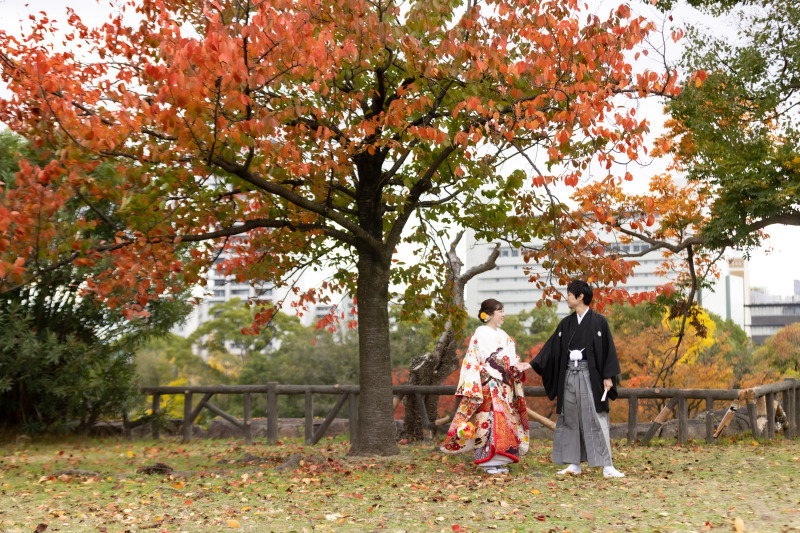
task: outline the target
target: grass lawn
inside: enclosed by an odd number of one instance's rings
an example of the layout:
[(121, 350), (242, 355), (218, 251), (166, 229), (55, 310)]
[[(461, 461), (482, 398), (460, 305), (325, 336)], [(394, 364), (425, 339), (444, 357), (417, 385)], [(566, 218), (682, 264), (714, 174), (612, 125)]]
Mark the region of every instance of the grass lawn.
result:
[[(550, 442), (535, 441), (529, 454), (508, 474), (489, 476), (478, 470), (466, 456), (443, 456), (430, 443), (400, 446), (401, 454), (392, 458), (358, 459), (347, 458), (348, 443), (332, 439), (310, 448), (290, 439), (275, 445), (206, 440), (183, 444), (172, 441), (140, 441), (37, 438), (0, 444), (0, 532), (174, 532), (405, 531), (409, 532), (558, 531), (800, 531), (800, 440), (756, 441), (749, 438), (725, 439), (721, 444), (679, 446), (663, 442), (632, 448), (615, 443), (615, 465), (628, 476), (619, 480), (605, 480), (598, 469), (585, 469), (582, 476), (556, 477), (556, 466), (550, 463)], [(161, 473), (145, 474), (138, 470), (161, 462)]]

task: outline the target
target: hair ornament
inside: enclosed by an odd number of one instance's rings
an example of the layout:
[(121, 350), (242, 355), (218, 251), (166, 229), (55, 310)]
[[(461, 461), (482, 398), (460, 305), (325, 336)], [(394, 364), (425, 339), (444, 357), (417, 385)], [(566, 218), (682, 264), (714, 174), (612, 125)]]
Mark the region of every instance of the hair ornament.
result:
[(482, 311), (479, 314), (479, 319), (484, 322), (485, 322), (488, 320), (489, 316), (486, 312)]

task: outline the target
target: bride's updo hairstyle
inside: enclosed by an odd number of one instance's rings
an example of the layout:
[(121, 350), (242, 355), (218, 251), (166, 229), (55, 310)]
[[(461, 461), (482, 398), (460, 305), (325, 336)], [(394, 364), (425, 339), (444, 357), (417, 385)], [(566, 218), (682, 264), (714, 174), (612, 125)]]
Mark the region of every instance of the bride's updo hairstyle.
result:
[(478, 315), (479, 320), (483, 323), (487, 323), (490, 317), (495, 311), (503, 309), (503, 304), (495, 299), (488, 299), (482, 302)]

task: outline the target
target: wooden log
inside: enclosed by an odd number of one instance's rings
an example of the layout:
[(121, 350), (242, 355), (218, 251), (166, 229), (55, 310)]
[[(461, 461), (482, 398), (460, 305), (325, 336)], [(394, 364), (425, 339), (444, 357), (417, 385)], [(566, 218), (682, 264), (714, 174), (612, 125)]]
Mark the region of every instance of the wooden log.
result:
[(681, 397), (678, 401), (678, 441), (680, 445), (686, 445), (688, 442), (688, 403), (687, 398)]
[[(793, 418), (792, 414), (793, 408), (793, 397), (794, 391), (793, 387), (781, 392), (781, 403), (778, 404), (778, 409), (776, 409), (776, 415), (780, 421), (782, 414), (783, 422), (782, 431), (785, 437), (789, 438), (793, 438)], [(783, 413), (779, 412), (781, 407), (783, 407)]]
[(723, 401), (728, 400), (732, 400), (737, 398), (737, 391), (726, 389), (685, 389), (663, 388), (617, 388), (619, 398), (626, 399), (635, 396), (640, 399), (662, 399), (683, 397), (687, 399), (702, 399), (710, 396), (715, 400)]
[(777, 393), (792, 387), (792, 384), (785, 380), (781, 381), (764, 385), (754, 388), (754, 392), (756, 396), (764, 396), (769, 393)]
[(639, 404), (638, 397), (634, 396), (628, 397), (628, 410), (627, 433), (627, 440), (629, 445), (635, 445), (637, 438), (638, 412)]
[(554, 431), (557, 424), (548, 418), (529, 408), (527, 408), (527, 412), (528, 416), (538, 422), (552, 431)]
[(276, 389), (279, 394), (305, 394), (306, 391), (310, 391), (316, 394), (338, 394), (359, 393), (359, 385), (300, 385), (278, 384)]
[(152, 406), (151, 411), (154, 415), (154, 419), (151, 423), (151, 437), (157, 441), (160, 437), (160, 430), (158, 417), (161, 408), (160, 405), (161, 394), (152, 394)]
[(451, 415), (447, 415), (437, 419), (434, 423), (435, 427), (439, 427), (447, 423), (448, 423), (451, 418)]
[(790, 439), (798, 436), (797, 429), (794, 418), (794, 396), (797, 392), (797, 389), (789, 389), (784, 393), (783, 400), (783, 405), (786, 406), (786, 428), (784, 435)]
[(714, 399), (707, 397), (706, 400), (706, 443), (711, 444), (715, 442), (714, 433)]
[(349, 425), (350, 441), (352, 446), (356, 446), (358, 442), (358, 395), (355, 393), (349, 393), (348, 396)]
[(251, 445), (253, 440), (252, 430), (251, 413), (251, 393), (245, 392), (243, 396), (243, 419), (245, 438), (245, 442), (247, 445)]
[(795, 391), (794, 398), (794, 437), (800, 437), (800, 380), (792, 380), (795, 386), (794, 393)]
[[(681, 396), (691, 399), (712, 397), (716, 400), (731, 400), (736, 398), (736, 391), (721, 389), (682, 389), (660, 388), (647, 389), (633, 388), (618, 388), (618, 397), (625, 399), (635, 396), (641, 399), (646, 398), (671, 398)], [(187, 389), (192, 393), (241, 394), (246, 392), (268, 394), (270, 389), (269, 383), (262, 385), (210, 385), (185, 387), (175, 386), (143, 387), (142, 392), (146, 394), (184, 394)], [(278, 384), (276, 390), (278, 394), (303, 394), (307, 391), (325, 394), (337, 394), (358, 393), (359, 389), (358, 385), (288, 385)], [(393, 394), (398, 395), (412, 394), (418, 392), (428, 395), (455, 395), (456, 386), (397, 385), (393, 387)], [(776, 392), (791, 388), (791, 384), (778, 383), (759, 387), (759, 394), (764, 394), (769, 391)], [(543, 387), (523, 387), (524, 394), (529, 397), (542, 397), (546, 395)]]
[(194, 408), (191, 414), (191, 419), (192, 421), (196, 420), (200, 413), (203, 408), (210, 399), (215, 393), (207, 392), (198, 404)]
[(761, 432), (758, 423), (756, 410), (756, 406), (754, 402), (747, 402), (747, 409), (749, 421), (750, 423), (752, 436), (757, 439), (761, 437)]
[(191, 441), (192, 437), (193, 422), (192, 413), (192, 394), (188, 389), (184, 393), (184, 406), (183, 435), (183, 442), (187, 443)]
[(767, 439), (771, 440), (775, 438), (776, 429), (775, 428), (775, 394), (771, 392), (766, 395), (766, 409), (767, 423), (766, 427), (767, 431)]
[(122, 412), (122, 423), (123, 435), (125, 439), (132, 440), (132, 434), (131, 430), (130, 423), (127, 412)]
[(313, 440), (313, 392), (307, 390), (305, 394), (304, 411), (304, 440), (305, 444), (312, 444)]
[[(208, 385), (183, 387), (177, 386), (142, 387), (141, 391), (146, 394), (182, 394), (187, 390), (193, 393), (240, 394), (245, 392), (256, 393), (268, 393), (270, 389), (270, 383), (259, 385)], [(280, 394), (303, 394), (308, 390), (315, 393), (336, 394), (357, 393), (359, 389), (358, 385), (285, 385), (276, 383), (276, 391)], [(451, 386), (453, 393), (457, 387)]]
[(204, 385), (202, 386), (185, 386), (187, 387), (175, 386), (141, 387), (141, 391), (146, 394), (152, 394), (156, 393), (166, 395), (183, 394), (187, 389), (194, 394), (213, 392), (215, 394), (240, 394), (245, 392), (258, 393), (266, 393), (269, 388), (265, 385)]
[(718, 438), (722, 432), (730, 423), (733, 419), (735, 415), (736, 411), (738, 411), (744, 403), (744, 401), (737, 398), (732, 402), (719, 424), (714, 433), (713, 437)]
[(236, 427), (244, 431), (245, 427), (244, 423), (232, 415), (224, 411), (211, 402), (206, 400), (205, 408), (211, 411), (229, 422)]
[(678, 402), (678, 398), (673, 396), (666, 405), (653, 421), (647, 432), (642, 440), (642, 444), (647, 445), (655, 435), (655, 434), (667, 420), (670, 414)]
[(762, 416), (767, 416), (766, 396), (763, 396), (756, 398), (756, 408), (757, 416), (761, 417)]
[(135, 420), (125, 422), (127, 415), (126, 413), (123, 413), (123, 424), (129, 431), (145, 424), (151, 423), (155, 416), (152, 413)]
[(453, 385), (395, 385), (392, 389), (394, 395), (402, 397), (403, 396), (416, 394), (418, 392), (428, 395), (438, 395), (440, 396), (455, 395), (457, 387)]
[(327, 429), (341, 409), (349, 395), (341, 394), (336, 403), (320, 426), (314, 434), (312, 444), (318, 443)]
[(275, 444), (278, 439), (278, 412), (277, 389), (277, 383), (273, 382), (267, 383), (267, 440), (268, 444)]
[(419, 411), (420, 420), (423, 430), (431, 430), (432, 426), (428, 417), (425, 403), (425, 399), (421, 393), (415, 393), (414, 395), (417, 407)]

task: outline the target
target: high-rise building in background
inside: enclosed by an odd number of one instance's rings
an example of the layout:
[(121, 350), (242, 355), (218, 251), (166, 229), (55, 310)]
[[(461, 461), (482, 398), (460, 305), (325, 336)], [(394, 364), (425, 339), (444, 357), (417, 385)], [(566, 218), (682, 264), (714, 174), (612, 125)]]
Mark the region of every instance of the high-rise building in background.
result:
[[(520, 250), (503, 244), (495, 268), (475, 277), (467, 284), (465, 302), (469, 313), (474, 315), (480, 307), (480, 303), (486, 299), (493, 298), (503, 302), (507, 314), (515, 314), (525, 310), (533, 309), (542, 297), (543, 291), (530, 282), (526, 269), (536, 273), (546, 273), (541, 266), (525, 262)], [(652, 252), (636, 259), (640, 263), (635, 269), (635, 276), (629, 277), (627, 283), (618, 286), (632, 292), (640, 292), (653, 290), (658, 286), (666, 283), (670, 280), (655, 273), (663, 261), (661, 252)], [(483, 263), (494, 249), (495, 244), (475, 241), (473, 233), (467, 231), (466, 239), (465, 270)], [(623, 253), (637, 253), (646, 249), (649, 245), (639, 242), (618, 245), (617, 250)], [(557, 315), (566, 316), (569, 311), (564, 300), (559, 303), (554, 302)]]
[(794, 280), (794, 295), (772, 295), (761, 289), (755, 288), (750, 291), (750, 300), (747, 306), (750, 316), (750, 336), (755, 344), (762, 344), (781, 329), (786, 326), (800, 321), (800, 281)]
[(217, 265), (225, 259), (219, 257), (214, 265), (209, 269), (207, 285), (201, 295), (203, 299), (194, 309), (185, 324), (175, 329), (174, 333), (183, 336), (188, 336), (201, 324), (214, 317), (212, 313), (212, 308), (217, 305), (228, 301), (234, 298), (238, 298), (244, 302), (250, 300), (269, 302), (276, 301), (275, 288), (270, 284), (263, 284), (255, 287), (248, 282), (237, 282), (233, 276), (225, 276), (217, 270)]
[[(542, 297), (543, 291), (530, 282), (526, 269), (536, 273), (546, 273), (540, 265), (525, 263), (521, 250), (502, 244), (495, 268), (475, 277), (467, 284), (465, 301), (469, 314), (475, 315), (483, 300), (493, 298), (503, 302), (507, 314), (513, 314), (532, 309)], [(712, 290), (703, 291), (700, 296), (701, 304), (724, 319), (730, 318), (741, 327), (746, 327), (745, 303), (749, 290), (749, 276), (746, 260), (734, 260), (724, 277), (716, 281)], [(640, 264), (634, 268), (634, 275), (628, 278), (627, 282), (617, 285), (632, 293), (650, 291), (673, 280), (657, 273), (664, 260), (660, 251), (653, 251), (635, 259)], [(467, 231), (466, 239), (465, 270), (483, 263), (494, 249), (495, 244), (475, 241), (473, 233)], [(634, 241), (630, 243), (617, 245), (616, 250), (622, 253), (638, 253), (647, 249), (649, 244)], [(559, 316), (565, 316), (570, 312), (564, 300), (553, 303)]]

